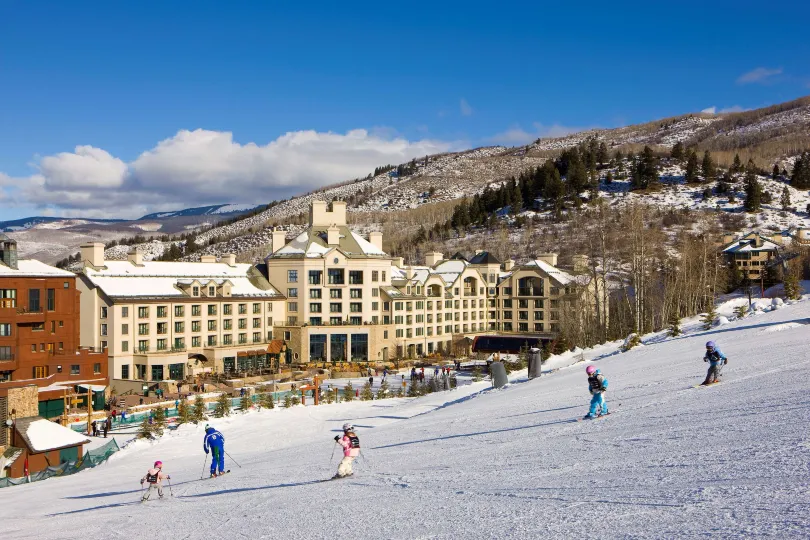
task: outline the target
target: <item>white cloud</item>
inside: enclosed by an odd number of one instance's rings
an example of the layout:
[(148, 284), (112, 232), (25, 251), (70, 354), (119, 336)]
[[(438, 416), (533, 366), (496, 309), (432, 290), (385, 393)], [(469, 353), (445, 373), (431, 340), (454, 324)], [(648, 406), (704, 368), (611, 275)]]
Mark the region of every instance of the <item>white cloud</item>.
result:
[(461, 98), (459, 104), (460, 112), (462, 116), (471, 116), (473, 113), (473, 109), (470, 105), (465, 98)]
[(704, 109), (700, 111), (701, 113), (714, 114), (723, 114), (741, 112), (745, 111), (750, 110), (739, 105), (734, 105), (732, 106), (718, 109), (716, 106), (709, 107)]
[(711, 106), (700, 111), (701, 113), (710, 114), (716, 114), (717, 110), (717, 107), (715, 106)]
[(504, 131), (487, 138), (488, 142), (507, 145), (524, 145), (532, 142), (540, 138), (549, 138), (560, 137), (585, 130), (594, 129), (594, 127), (578, 127), (566, 126), (558, 124), (545, 125), (541, 123), (536, 122), (531, 125), (533, 129), (526, 131), (521, 126), (516, 125)]
[(758, 67), (741, 75), (736, 82), (739, 84), (751, 84), (755, 83), (760, 84), (769, 84), (775, 82), (775, 78), (783, 73), (783, 68), (772, 68)]
[(372, 132), (359, 128), (345, 133), (306, 131), (290, 132), (265, 145), (235, 142), (231, 133), (198, 129), (193, 131), (182, 130), (143, 153), (129, 164), (101, 149), (88, 146), (77, 146), (75, 151), (44, 157), (39, 161), (37, 173), (25, 178), (11, 178), (0, 173), (0, 184), (11, 185), (16, 205), (33, 205), (41, 209), (51, 208), (66, 216), (87, 215), (93, 217), (138, 217), (146, 213), (219, 203), (262, 203), (289, 197), (337, 182), (367, 175), (378, 165), (406, 162), (413, 158), (460, 148), (458, 144), (431, 140), (409, 141), (380, 128)]

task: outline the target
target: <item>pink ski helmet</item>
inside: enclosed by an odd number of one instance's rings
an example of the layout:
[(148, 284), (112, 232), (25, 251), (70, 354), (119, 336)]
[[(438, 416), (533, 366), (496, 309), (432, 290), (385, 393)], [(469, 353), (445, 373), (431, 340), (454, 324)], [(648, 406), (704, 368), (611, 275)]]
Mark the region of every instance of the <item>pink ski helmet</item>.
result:
[(593, 373), (597, 371), (597, 369), (595, 366), (591, 365), (590, 365), (586, 367), (586, 372), (588, 375), (592, 375)]
[(154, 468), (162, 468), (162, 461), (159, 461), (159, 460), (154, 463)]

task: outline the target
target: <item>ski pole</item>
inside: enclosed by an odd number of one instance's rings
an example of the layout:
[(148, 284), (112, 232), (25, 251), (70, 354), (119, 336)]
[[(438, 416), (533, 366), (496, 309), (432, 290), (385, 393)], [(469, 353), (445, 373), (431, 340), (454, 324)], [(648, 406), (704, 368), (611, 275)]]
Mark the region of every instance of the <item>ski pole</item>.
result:
[(337, 441), (335, 441), (335, 445), (333, 446), (333, 450), (330, 459), (330, 464), (332, 463), (334, 456), (335, 451), (337, 447)]
[(170, 493), (170, 497), (171, 495), (173, 498), (173, 493), (171, 485), (170, 477), (168, 477), (167, 480), (169, 488)]
[(206, 463), (207, 463), (207, 453), (206, 456), (204, 458), (203, 467), (201, 473), (201, 475), (200, 479), (203, 479), (204, 472)]
[(237, 461), (233, 459), (227, 452), (223, 450), (226, 455), (240, 468), (242, 468)]

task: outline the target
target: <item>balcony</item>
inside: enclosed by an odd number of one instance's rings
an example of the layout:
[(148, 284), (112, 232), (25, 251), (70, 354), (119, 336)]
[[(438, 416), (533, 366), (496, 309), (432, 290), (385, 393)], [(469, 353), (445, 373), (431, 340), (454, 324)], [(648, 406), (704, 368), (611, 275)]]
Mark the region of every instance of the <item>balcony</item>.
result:
[(518, 296), (543, 296), (543, 290), (540, 288), (527, 287), (529, 288), (518, 288)]
[(44, 322), (45, 318), (45, 314), (42, 308), (38, 308), (32, 309), (21, 307), (17, 307), (15, 312), (17, 317), (20, 322)]

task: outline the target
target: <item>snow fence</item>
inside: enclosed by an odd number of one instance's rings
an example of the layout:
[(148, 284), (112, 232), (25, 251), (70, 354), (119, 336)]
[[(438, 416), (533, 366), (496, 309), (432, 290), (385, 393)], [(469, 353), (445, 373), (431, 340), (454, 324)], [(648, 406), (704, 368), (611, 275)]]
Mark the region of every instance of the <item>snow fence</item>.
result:
[(118, 446), (114, 438), (103, 446), (96, 449), (87, 451), (84, 455), (82, 460), (73, 462), (67, 462), (55, 467), (48, 467), (27, 477), (13, 479), (9, 478), (0, 478), (0, 488), (43, 480), (56, 476), (64, 476), (74, 474), (88, 468), (92, 468), (105, 461), (113, 454), (119, 450)]

